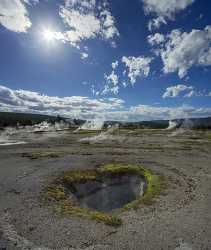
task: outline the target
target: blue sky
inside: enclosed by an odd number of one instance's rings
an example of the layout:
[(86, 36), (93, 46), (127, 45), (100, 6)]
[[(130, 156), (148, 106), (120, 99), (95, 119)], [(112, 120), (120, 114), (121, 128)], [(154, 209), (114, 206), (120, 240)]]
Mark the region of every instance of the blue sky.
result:
[(0, 0), (0, 111), (24, 112), (50, 114), (61, 114), (65, 116), (89, 119), (102, 116), (106, 119), (129, 120), (168, 119), (184, 117), (198, 117), (211, 116), (211, 17), (209, 12), (211, 5), (210, 1), (190, 0), (117, 0), (113, 1), (105, 0)]

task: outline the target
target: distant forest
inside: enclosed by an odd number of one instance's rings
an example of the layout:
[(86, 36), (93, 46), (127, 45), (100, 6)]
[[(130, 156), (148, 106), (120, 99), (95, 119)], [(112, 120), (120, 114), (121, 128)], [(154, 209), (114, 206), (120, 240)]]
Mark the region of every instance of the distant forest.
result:
[[(62, 117), (58, 116), (41, 115), (37, 114), (20, 113), (4, 112), (0, 112), (0, 128), (4, 128), (8, 126), (14, 127), (18, 125), (22, 126), (38, 124), (46, 120), (49, 123), (53, 123), (61, 121), (66, 121), (70, 123), (72, 127), (77, 127), (82, 125), (86, 120), (74, 119), (66, 119)], [(120, 128), (133, 129), (142, 129), (146, 128), (151, 129), (163, 129), (167, 128), (169, 124), (169, 120), (157, 120), (153, 121), (149, 121), (131, 122), (105, 121), (104, 126), (104, 130), (110, 126), (118, 123)], [(186, 119), (178, 119), (174, 120), (177, 124), (177, 128), (181, 127), (193, 129), (211, 129), (211, 117), (206, 118), (193, 118), (185, 120)]]
[(9, 126), (15, 126), (19, 125), (23, 126), (30, 125), (30, 126), (36, 124), (46, 121), (50, 123), (54, 123), (65, 119), (58, 116), (57, 117), (45, 115), (34, 114), (20, 113), (4, 112), (0, 112), (0, 128), (3, 128)]
[[(207, 117), (209, 118), (199, 118), (179, 119), (172, 120), (175, 121), (177, 125), (176, 128), (180, 128), (180, 127), (188, 129), (211, 129), (211, 117)], [(155, 129), (164, 129), (168, 128), (169, 124), (169, 120), (155, 120), (153, 121), (146, 121), (134, 122), (130, 122), (120, 123), (120, 128), (140, 129), (142, 128)]]

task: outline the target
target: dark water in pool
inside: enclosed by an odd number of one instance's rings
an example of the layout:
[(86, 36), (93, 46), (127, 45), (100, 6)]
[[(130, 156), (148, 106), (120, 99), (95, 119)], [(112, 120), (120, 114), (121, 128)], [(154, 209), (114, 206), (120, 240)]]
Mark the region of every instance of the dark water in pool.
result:
[(76, 184), (72, 185), (71, 190), (75, 196), (78, 202), (81, 207), (86, 207), (100, 211), (105, 212), (109, 212), (115, 209), (121, 208), (126, 204), (134, 200), (143, 195), (146, 185), (144, 178), (136, 175), (127, 174), (119, 176), (111, 177), (105, 177), (101, 179), (94, 181), (88, 181), (85, 183)]

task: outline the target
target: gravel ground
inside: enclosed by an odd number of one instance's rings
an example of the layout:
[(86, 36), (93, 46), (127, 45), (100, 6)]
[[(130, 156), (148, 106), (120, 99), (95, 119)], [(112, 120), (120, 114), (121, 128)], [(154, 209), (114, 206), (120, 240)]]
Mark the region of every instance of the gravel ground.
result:
[[(92, 250), (154, 250), (179, 249), (188, 250), (211, 249), (211, 143), (209, 131), (188, 131), (171, 136), (171, 132), (162, 130), (141, 130), (133, 131), (121, 130), (113, 135), (109, 135), (107, 139), (103, 135), (103, 140), (95, 137), (88, 142), (79, 140), (87, 137), (91, 137), (95, 135), (84, 133), (80, 134), (68, 132), (41, 134), (22, 138), (28, 144), (0, 146), (0, 249), (12, 250), (21, 249), (46, 249), (77, 250), (81, 249)], [(145, 167), (163, 175), (168, 183), (167, 190), (150, 206), (142, 206), (138, 209), (129, 211), (122, 214), (123, 225), (117, 228), (110, 227), (100, 223), (73, 216), (63, 216), (56, 214), (52, 206), (48, 206), (41, 201), (43, 191), (51, 182), (54, 177), (67, 170), (74, 169), (90, 169), (98, 167), (104, 164), (115, 162), (141, 164)], [(52, 154), (40, 155), (47, 152)]]

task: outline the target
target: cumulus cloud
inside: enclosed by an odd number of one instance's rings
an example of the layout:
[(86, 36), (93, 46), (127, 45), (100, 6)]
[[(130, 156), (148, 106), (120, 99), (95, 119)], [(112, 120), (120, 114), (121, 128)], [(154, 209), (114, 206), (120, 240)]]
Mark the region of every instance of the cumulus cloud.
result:
[(195, 108), (191, 106), (187, 106), (185, 105), (178, 107), (159, 107), (144, 105), (139, 105), (135, 107), (131, 107), (130, 111), (133, 115), (137, 115), (139, 118), (141, 115), (143, 120), (168, 119), (190, 118), (193, 117), (197, 118), (198, 117), (207, 117), (211, 115), (211, 108)]
[(167, 23), (164, 17), (162, 16), (158, 16), (160, 17), (154, 18), (153, 19), (149, 21), (148, 26), (149, 31), (152, 31), (153, 29), (157, 29), (163, 24), (167, 24)]
[(90, 10), (88, 9), (93, 9), (95, 7), (96, 1), (94, 0), (65, 0), (65, 6), (68, 7), (77, 7), (82, 9), (82, 10), (86, 9)]
[(206, 96), (208, 95), (204, 92), (206, 91), (197, 91), (193, 86), (189, 86), (181, 84), (177, 84), (179, 85), (172, 86), (167, 88), (166, 89), (162, 97), (165, 98), (173, 98), (181, 96), (181, 97), (190, 98), (196, 96), (194, 97), (201, 96)]
[(150, 35), (148, 37), (148, 42), (153, 46), (157, 44), (163, 43), (165, 41), (165, 37), (164, 35), (159, 33), (154, 33), (156, 34)]
[(168, 120), (184, 118), (189, 119), (187, 118), (192, 118), (207, 117), (211, 116), (211, 108), (207, 107), (208, 108), (197, 108), (190, 106), (183, 105), (178, 107), (161, 107), (146, 105), (139, 105), (131, 107), (127, 110), (111, 112), (109, 112), (104, 113), (105, 120), (133, 121), (136, 122), (138, 121), (157, 120)]
[(62, 7), (60, 11), (60, 15), (62, 18), (65, 24), (67, 25), (72, 29), (64, 33), (65, 34), (66, 40), (74, 44), (82, 40), (86, 39), (95, 38), (98, 33), (99, 33), (100, 29), (100, 22), (92, 13), (86, 14), (82, 13), (77, 10), (69, 10), (64, 7)]
[(181, 11), (184, 10), (194, 2), (196, 0), (142, 0), (144, 5), (144, 10), (146, 14), (154, 15), (156, 17), (150, 21), (149, 27), (150, 29), (155, 28), (159, 28), (162, 23), (165, 24), (166, 24), (166, 20), (169, 19), (173, 20), (174, 19), (176, 14)]
[(43, 95), (37, 92), (28, 91), (24, 90), (13, 90), (4, 86), (0, 85), (0, 111), (9, 111), (28, 112), (37, 113), (50, 114), (54, 115), (58, 114), (66, 116), (79, 116), (83, 114), (87, 114), (110, 111), (121, 108), (124, 103), (124, 101), (120, 99), (116, 98), (99, 99), (99, 100), (81, 96), (61, 97)]
[(26, 32), (30, 28), (32, 24), (28, 14), (28, 12), (26, 8), (26, 4), (33, 4), (38, 3), (38, 0), (27, 0), (23, 1), (19, 0), (1, 0), (0, 3), (0, 24), (2, 25), (9, 30), (13, 31), (14, 32)]
[(195, 108), (190, 106), (170, 107), (161, 107), (145, 105), (139, 105), (130, 107), (126, 109), (124, 105), (124, 101), (122, 99), (114, 98), (109, 98), (91, 99), (87, 97), (77, 96), (65, 97), (61, 97), (42, 95), (37, 92), (22, 90), (13, 90), (4, 86), (0, 85), (0, 111), (25, 112), (43, 114), (58, 115), (58, 114), (66, 117), (73, 118), (92, 119), (103, 115), (105, 120), (134, 121), (181, 118), (202, 117), (211, 116), (211, 108)]
[(194, 87), (193, 89), (193, 86), (187, 86), (182, 84), (178, 84), (180, 85), (177, 85), (166, 88), (166, 90), (162, 97), (165, 98), (174, 98), (179, 96), (180, 94), (189, 91), (187, 92), (193, 91)]
[(174, 18), (175, 14), (180, 11), (186, 9), (187, 7), (188, 6), (194, 2), (194, 0), (143, 0), (144, 5), (144, 9), (146, 13), (153, 13), (157, 15), (158, 16), (162, 16), (167, 17), (171, 19)]
[(76, 0), (66, 0), (64, 6), (61, 6), (59, 13), (61, 17), (67, 28), (66, 32), (56, 32), (55, 37), (57, 34), (57, 39), (64, 42), (68, 42), (73, 45), (77, 47), (80, 42), (89, 39), (93, 39), (97, 37), (103, 39), (112, 43), (115, 43), (114, 39), (120, 35), (115, 25), (115, 20), (110, 11), (107, 1), (104, 1), (103, 4), (98, 3), (94, 0), (90, 0), (86, 1), (84, 0), (80, 1)]
[(137, 78), (143, 76), (147, 77), (149, 75), (150, 69), (150, 64), (152, 60), (152, 58), (139, 56), (140, 57), (131, 57), (133, 56), (128, 57), (124, 56), (123, 58), (122, 56), (122, 64), (123, 62), (126, 66), (128, 71), (128, 76), (132, 85), (134, 85), (136, 82)]
[[(166, 38), (159, 41), (160, 47), (156, 50), (160, 55), (164, 65), (163, 69), (164, 73), (169, 73), (178, 72), (179, 77), (182, 78), (186, 76), (189, 69), (194, 66), (211, 66), (211, 26), (208, 26), (201, 30), (194, 29), (190, 32), (182, 32), (179, 30), (174, 30), (169, 34), (164, 37)], [(158, 39), (151, 35), (148, 39), (152, 45), (158, 44)]]

